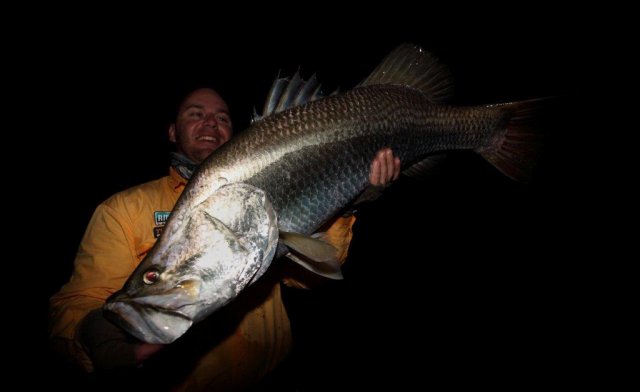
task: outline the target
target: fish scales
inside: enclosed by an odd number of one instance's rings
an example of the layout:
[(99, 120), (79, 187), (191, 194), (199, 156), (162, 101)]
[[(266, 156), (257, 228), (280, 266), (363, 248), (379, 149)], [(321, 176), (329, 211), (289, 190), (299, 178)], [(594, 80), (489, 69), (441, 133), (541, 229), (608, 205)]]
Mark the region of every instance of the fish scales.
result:
[(340, 265), (336, 259), (335, 249), (310, 234), (347, 205), (367, 187), (371, 159), (382, 147), (391, 147), (402, 162), (407, 175), (421, 175), (430, 169), (433, 161), (421, 161), (430, 154), (463, 149), (473, 149), (510, 178), (525, 181), (529, 179), (539, 146), (539, 133), (533, 122), (540, 100), (463, 107), (445, 104), (452, 89), (449, 73), (428, 53), (414, 45), (401, 45), (388, 56), (358, 88), (327, 97), (297, 96), (295, 101), (308, 103), (288, 108), (281, 102), (291, 100), (290, 87), (304, 85), (304, 91), (319, 90), (316, 84), (303, 84), (297, 74), (281, 96), (276, 93), (284, 88), (281, 80), (276, 80), (266, 107), (284, 109), (278, 113), (268, 109), (258, 121), (210, 155), (196, 170), (175, 206), (159, 239), (129, 278), (122, 289), (107, 300), (104, 313), (113, 321), (142, 341), (167, 344), (178, 338), (197, 322), (224, 306), (265, 273), (274, 257), (291, 250), (290, 258), (315, 273), (333, 279), (341, 278)]
[(278, 214), (280, 227), (284, 230), (310, 234), (333, 216), (368, 185), (369, 160), (381, 147), (391, 147), (402, 162), (411, 162), (431, 152), (454, 149), (471, 149), (481, 147), (497, 132), (504, 121), (505, 113), (498, 106), (458, 107), (432, 103), (419, 91), (408, 87), (389, 85), (379, 85), (358, 88), (337, 96), (331, 96), (267, 117), (236, 137), (235, 142), (222, 147), (221, 151), (203, 163), (185, 192), (194, 192), (195, 200), (200, 200), (206, 194), (212, 193), (227, 181), (211, 181), (211, 178), (223, 177), (228, 181), (248, 183), (266, 191)]

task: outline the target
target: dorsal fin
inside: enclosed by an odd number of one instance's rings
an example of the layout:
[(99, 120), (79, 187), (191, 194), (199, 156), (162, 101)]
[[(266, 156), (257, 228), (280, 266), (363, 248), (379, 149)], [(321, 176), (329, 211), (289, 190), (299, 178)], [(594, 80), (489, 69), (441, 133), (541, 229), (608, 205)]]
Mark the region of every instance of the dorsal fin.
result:
[[(278, 103), (275, 109), (275, 113), (281, 112), (292, 106), (305, 83), (305, 82), (300, 76), (299, 71), (297, 71), (289, 81), (285, 89), (282, 93)], [(263, 117), (265, 114), (263, 112)]]
[(252, 123), (257, 121), (272, 114), (281, 112), (292, 107), (304, 104), (321, 98), (325, 96), (321, 91), (321, 87), (314, 73), (306, 82), (301, 76), (298, 70), (291, 79), (276, 77), (269, 92), (263, 108), (262, 114), (258, 114), (255, 110), (251, 121)]
[[(283, 92), (287, 85), (289, 80), (286, 78), (280, 78), (280, 72), (279, 71), (269, 91), (262, 111), (264, 116), (266, 116), (265, 112), (266, 113), (270, 113), (274, 112), (276, 107)], [(251, 122), (254, 122), (258, 120), (263, 117), (258, 114), (254, 106), (254, 112), (252, 117)]]
[(452, 97), (453, 91), (453, 82), (450, 72), (435, 56), (416, 45), (410, 44), (402, 44), (392, 51), (365, 80), (357, 86), (363, 86), (379, 84), (397, 84), (412, 87), (420, 90), (429, 97), (432, 102), (444, 102)]

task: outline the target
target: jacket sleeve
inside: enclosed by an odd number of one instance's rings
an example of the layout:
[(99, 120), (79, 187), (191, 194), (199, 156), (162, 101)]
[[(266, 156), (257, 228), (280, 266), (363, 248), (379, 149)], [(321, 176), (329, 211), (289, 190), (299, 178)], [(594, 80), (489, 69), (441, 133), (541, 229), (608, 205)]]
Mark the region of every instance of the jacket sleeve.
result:
[[(331, 221), (318, 231), (326, 231), (326, 239), (338, 250), (338, 260), (342, 265), (347, 258), (349, 248), (353, 235), (352, 227), (356, 220), (353, 214), (345, 215)], [(282, 281), (285, 285), (295, 288), (311, 288), (320, 284), (327, 279), (315, 274), (291, 262), (284, 267), (284, 277)]]
[(75, 259), (74, 268), (70, 281), (61, 288), (50, 300), (50, 336), (53, 349), (79, 364), (87, 371), (93, 371), (93, 365), (81, 341), (80, 325), (89, 312), (102, 306), (108, 296), (120, 289), (137, 264), (130, 219), (107, 204), (102, 204), (94, 212), (80, 245)]

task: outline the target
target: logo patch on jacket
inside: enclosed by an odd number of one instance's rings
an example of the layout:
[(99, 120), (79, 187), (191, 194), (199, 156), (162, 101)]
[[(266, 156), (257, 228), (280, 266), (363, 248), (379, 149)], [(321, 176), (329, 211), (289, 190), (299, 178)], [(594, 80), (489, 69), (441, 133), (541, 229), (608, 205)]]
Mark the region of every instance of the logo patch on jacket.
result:
[(166, 223), (169, 217), (170, 213), (170, 211), (154, 211), (154, 217), (155, 225), (158, 226), (164, 226)]
[(154, 238), (158, 238), (161, 235), (165, 225), (169, 217), (170, 213), (170, 211), (154, 211), (154, 217), (155, 227), (153, 229)]

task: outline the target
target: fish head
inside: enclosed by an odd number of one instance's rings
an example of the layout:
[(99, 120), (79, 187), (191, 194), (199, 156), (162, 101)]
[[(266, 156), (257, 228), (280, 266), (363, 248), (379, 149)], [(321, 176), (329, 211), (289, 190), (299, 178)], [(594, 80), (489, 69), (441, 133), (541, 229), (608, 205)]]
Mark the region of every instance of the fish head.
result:
[(204, 201), (185, 213), (181, 221), (169, 219), (168, 225), (180, 225), (172, 230), (165, 230), (155, 246), (128, 279), (123, 288), (108, 299), (104, 308), (107, 317), (140, 340), (151, 343), (169, 344), (185, 333), (193, 323), (201, 320), (233, 299), (247, 286), (259, 278), (268, 268), (277, 248), (278, 234), (276, 214), (264, 191), (243, 183), (223, 186)]

